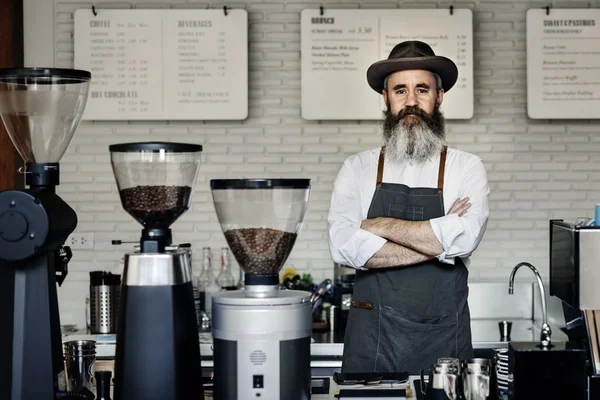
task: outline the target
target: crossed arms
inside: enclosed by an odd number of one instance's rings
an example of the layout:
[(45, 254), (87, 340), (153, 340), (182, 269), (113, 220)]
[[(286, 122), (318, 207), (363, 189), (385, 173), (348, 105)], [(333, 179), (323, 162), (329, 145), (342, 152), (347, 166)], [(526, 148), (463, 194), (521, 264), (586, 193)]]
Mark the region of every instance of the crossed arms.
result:
[[(370, 258), (365, 265), (366, 268), (384, 268), (394, 266), (406, 266), (416, 264), (436, 257), (444, 252), (444, 248), (436, 236), (429, 221), (409, 221), (392, 218), (376, 218), (363, 220), (361, 228), (387, 240), (383, 247)], [(469, 198), (456, 200), (447, 214), (456, 214), (461, 218), (470, 207)]]
[[(452, 195), (459, 197), (443, 216), (429, 221), (409, 221), (392, 218), (382, 218), (366, 219), (366, 212), (372, 196), (367, 183), (360, 184), (359, 174), (363, 166), (359, 164), (344, 163), (335, 181), (328, 219), (329, 227), (329, 246), (331, 255), (334, 262), (360, 269), (369, 268), (381, 268), (412, 265), (435, 258), (444, 263), (453, 264), (456, 257), (468, 257), (477, 247), (485, 231), (489, 212), (488, 205), (489, 189), (485, 169), (480, 159), (474, 159), (456, 172), (460, 181), (452, 190)], [(446, 190), (445, 195), (450, 195), (450, 190)]]

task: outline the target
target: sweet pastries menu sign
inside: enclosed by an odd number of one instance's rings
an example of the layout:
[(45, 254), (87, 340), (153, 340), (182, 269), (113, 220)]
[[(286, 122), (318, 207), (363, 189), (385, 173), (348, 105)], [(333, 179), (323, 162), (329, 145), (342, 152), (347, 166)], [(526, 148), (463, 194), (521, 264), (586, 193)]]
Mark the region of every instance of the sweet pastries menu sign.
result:
[(530, 118), (545, 119), (577, 119), (600, 118), (600, 33), (600, 9), (552, 9), (548, 11), (540, 9), (527, 10), (526, 20), (527, 26), (527, 93), (528, 114)]
[(366, 81), (366, 73), (369, 66), (376, 61), (386, 59), (395, 45), (406, 40), (419, 40), (428, 43), (437, 55), (448, 57), (456, 63), (459, 71), (457, 83), (444, 97), (441, 108), (447, 119), (467, 119), (473, 116), (474, 101), (473, 80), (473, 14), (469, 9), (405, 10), (396, 9), (388, 10), (336, 10), (326, 9), (321, 16), (320, 10), (306, 9), (301, 14), (301, 44), (302, 58), (301, 67), (302, 115), (304, 119), (321, 120), (367, 120), (380, 119), (384, 108), (382, 96), (371, 89)]
[(92, 74), (89, 96), (83, 119), (91, 120), (244, 120), (248, 114), (248, 18), (245, 10), (177, 10), (112, 10), (100, 9), (95, 16), (91, 9), (78, 9), (74, 16), (75, 25), (74, 38), (75, 68), (87, 70)]

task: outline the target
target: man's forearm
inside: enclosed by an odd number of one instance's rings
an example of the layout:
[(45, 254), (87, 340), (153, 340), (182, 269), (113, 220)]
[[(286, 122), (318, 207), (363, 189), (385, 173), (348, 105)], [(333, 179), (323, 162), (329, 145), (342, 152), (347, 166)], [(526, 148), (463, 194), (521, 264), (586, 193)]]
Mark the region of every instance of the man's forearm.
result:
[(410, 221), (392, 218), (374, 218), (376, 219), (366, 221), (371, 221), (368, 230), (375, 234), (400, 245), (406, 247), (413, 249), (422, 254), (434, 257), (442, 253), (444, 249), (434, 233), (429, 221)]
[(389, 241), (366, 263), (365, 268), (374, 269), (414, 265), (431, 259), (434, 257), (426, 255), (407, 247)]

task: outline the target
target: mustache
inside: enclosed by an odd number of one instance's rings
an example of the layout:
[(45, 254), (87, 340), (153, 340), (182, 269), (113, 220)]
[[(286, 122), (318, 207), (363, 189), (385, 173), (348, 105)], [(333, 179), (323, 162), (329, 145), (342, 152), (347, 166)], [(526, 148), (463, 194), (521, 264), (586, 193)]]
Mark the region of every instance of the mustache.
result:
[(403, 126), (403, 118), (412, 115), (420, 117), (422, 121), (410, 121), (410, 127), (407, 127), (410, 131), (419, 126), (427, 128), (435, 135), (443, 139), (445, 138), (445, 121), (443, 115), (440, 110), (440, 104), (436, 102), (431, 114), (428, 113), (417, 105), (406, 106), (396, 113), (392, 113), (389, 101), (386, 102), (387, 108), (384, 112), (384, 117), (382, 121), (383, 135), (385, 140), (387, 140), (396, 133), (398, 128), (402, 124)]
[(436, 125), (433, 121), (436, 116), (436, 112), (430, 115), (418, 106), (406, 106), (397, 113), (393, 114), (389, 103), (388, 102), (386, 111), (384, 111), (383, 127), (384, 137), (389, 137), (394, 131), (397, 126), (402, 123), (403, 118), (410, 115), (414, 115), (420, 117), (423, 123), (427, 126)]
[(422, 119), (431, 118), (431, 115), (425, 112), (424, 110), (417, 106), (407, 106), (400, 110), (396, 116), (398, 120), (400, 120), (409, 115), (415, 115), (421, 117)]

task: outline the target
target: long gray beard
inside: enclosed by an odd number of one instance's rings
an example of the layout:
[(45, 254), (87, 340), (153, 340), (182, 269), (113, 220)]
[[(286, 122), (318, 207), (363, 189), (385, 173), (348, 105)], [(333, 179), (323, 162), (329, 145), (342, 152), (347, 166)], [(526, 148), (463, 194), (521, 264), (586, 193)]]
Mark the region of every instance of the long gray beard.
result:
[[(441, 151), (442, 147), (446, 144), (445, 137), (445, 120), (440, 110), (440, 105), (436, 102), (431, 114), (427, 113), (418, 106), (407, 106), (395, 115), (390, 111), (390, 106), (384, 111), (383, 128), (384, 143), (386, 147), (386, 152), (390, 159), (400, 160), (403, 159), (420, 162), (427, 160), (432, 155)], [(411, 114), (421, 117), (416, 121), (410, 121), (404, 124), (404, 119)]]
[(386, 147), (386, 158), (397, 160), (404, 159), (419, 162), (423, 162), (433, 155), (439, 153), (446, 142), (444, 136), (438, 136), (428, 127), (422, 122), (418, 124), (407, 127), (401, 122), (392, 129), (389, 136), (384, 135), (384, 143)]

